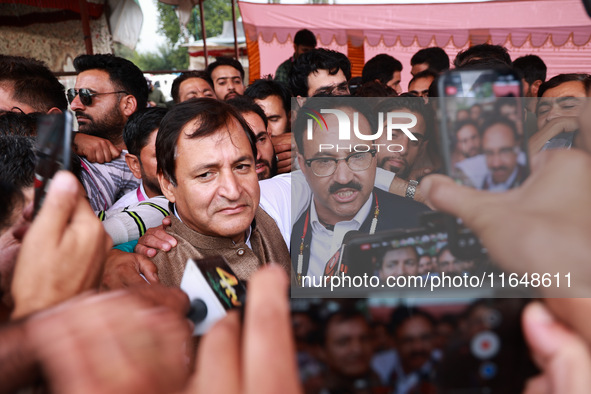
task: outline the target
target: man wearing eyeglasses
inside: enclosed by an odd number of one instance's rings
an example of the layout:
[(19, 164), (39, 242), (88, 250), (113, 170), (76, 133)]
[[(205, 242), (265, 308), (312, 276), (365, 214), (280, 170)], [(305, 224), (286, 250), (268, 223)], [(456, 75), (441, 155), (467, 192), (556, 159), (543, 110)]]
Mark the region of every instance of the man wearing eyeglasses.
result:
[(125, 161), (125, 144), (123, 140), (123, 129), (129, 117), (139, 108), (145, 108), (147, 103), (148, 89), (146, 81), (140, 69), (128, 60), (107, 54), (81, 55), (74, 60), (74, 66), (78, 72), (75, 88), (67, 90), (67, 94), (71, 108), (76, 114), (80, 133), (102, 138), (108, 140), (118, 149), (122, 150), (122, 154), (114, 160), (103, 164), (93, 163), (83, 157), (82, 162), (84, 186), (92, 207), (96, 211), (106, 210), (124, 194), (138, 187), (138, 183)]
[(377, 231), (399, 228), (410, 228), (418, 226), (420, 213), (429, 210), (426, 206), (410, 199), (384, 192), (374, 187), (377, 164), (376, 154), (379, 147), (371, 141), (360, 139), (354, 132), (351, 121), (350, 140), (339, 140), (339, 122), (337, 116), (329, 114), (323, 116), (324, 122), (312, 123), (312, 139), (308, 130), (307, 114), (321, 111), (327, 108), (337, 109), (346, 113), (350, 119), (354, 119), (354, 112), (358, 112), (358, 128), (365, 134), (371, 134), (375, 128), (369, 120), (377, 117), (377, 113), (371, 113), (362, 100), (348, 98), (346, 103), (337, 98), (312, 98), (300, 111), (294, 125), (294, 134), (298, 150), (297, 158), (313, 195), (312, 202), (296, 222), (292, 229), (291, 240), (292, 264), (301, 285), (303, 276), (320, 278), (324, 274), (327, 263), (340, 247), (347, 232), (356, 231), (372, 234)]

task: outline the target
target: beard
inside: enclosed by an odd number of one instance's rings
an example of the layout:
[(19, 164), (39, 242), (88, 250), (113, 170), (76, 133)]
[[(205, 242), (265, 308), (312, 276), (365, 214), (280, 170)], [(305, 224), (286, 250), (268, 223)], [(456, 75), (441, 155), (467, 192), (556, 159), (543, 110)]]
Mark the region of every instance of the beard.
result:
[[(410, 175), (411, 169), (405, 157), (385, 157), (378, 162), (378, 167), (382, 168), (388, 171), (395, 173), (397, 178), (398, 177), (402, 179), (406, 179)], [(399, 168), (388, 164), (389, 158), (393, 158), (401, 161), (405, 164), (403, 168)]]
[(164, 193), (162, 193), (160, 185), (158, 179), (156, 178), (151, 177), (146, 174), (143, 167), (140, 162), (140, 170), (142, 178), (143, 185), (146, 192), (149, 190), (157, 195), (161, 195)]
[(122, 142), (122, 134), (126, 121), (117, 102), (117, 104), (99, 120), (92, 116), (82, 111), (76, 112), (76, 117), (88, 119), (91, 122), (79, 125), (79, 131), (86, 134), (106, 139), (116, 145)]
[(273, 155), (270, 163), (269, 161), (262, 159), (261, 159), (256, 163), (262, 163), (266, 165), (269, 170), (269, 175), (267, 176), (265, 171), (258, 174), (257, 175), (259, 180), (262, 180), (271, 178), (277, 175), (277, 159), (276, 155)]

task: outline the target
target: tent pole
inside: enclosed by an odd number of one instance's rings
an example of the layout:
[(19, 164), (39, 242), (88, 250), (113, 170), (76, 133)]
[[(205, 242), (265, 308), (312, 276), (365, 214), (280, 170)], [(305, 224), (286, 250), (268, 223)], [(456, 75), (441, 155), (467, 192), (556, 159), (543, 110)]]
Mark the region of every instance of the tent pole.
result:
[(236, 60), (240, 61), (239, 54), (237, 38), (237, 24), (235, 10), (235, 0), (231, 0), (232, 10), (233, 31), (234, 37), (234, 44), (235, 54)]
[(208, 54), (206, 40), (206, 34), (204, 22), (204, 16), (203, 1), (205, 0), (200, 0), (199, 3), (200, 18), (201, 26), (201, 31), (203, 43), (204, 58), (205, 62), (204, 63), (206, 69), (208, 66)]
[(92, 55), (93, 53), (93, 49), (89, 19), (88, 9), (86, 0), (79, 0), (79, 4), (82, 24), (85, 45), (87, 54)]

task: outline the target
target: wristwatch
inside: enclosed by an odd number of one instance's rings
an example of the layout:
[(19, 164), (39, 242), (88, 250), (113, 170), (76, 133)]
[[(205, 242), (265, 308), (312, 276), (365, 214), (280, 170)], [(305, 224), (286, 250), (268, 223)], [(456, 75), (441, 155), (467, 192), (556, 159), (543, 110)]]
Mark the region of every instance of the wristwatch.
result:
[(407, 187), (405, 196), (408, 198), (413, 199), (414, 199), (416, 190), (416, 188), (418, 185), (418, 181), (414, 180), (410, 180)]

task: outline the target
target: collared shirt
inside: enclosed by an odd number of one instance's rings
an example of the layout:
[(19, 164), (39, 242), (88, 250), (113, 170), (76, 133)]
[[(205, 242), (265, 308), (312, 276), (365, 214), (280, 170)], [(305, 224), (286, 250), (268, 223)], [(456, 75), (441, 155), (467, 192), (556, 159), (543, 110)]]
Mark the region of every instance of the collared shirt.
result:
[(309, 267), (306, 275), (311, 277), (316, 275), (317, 281), (321, 280), (327, 262), (336, 252), (340, 247), (347, 232), (359, 229), (370, 213), (372, 203), (373, 193), (371, 193), (368, 199), (357, 213), (352, 220), (338, 222), (334, 227), (333, 231), (327, 229), (319, 220), (316, 209), (315, 202), (312, 202), (310, 212), (310, 219), (312, 234), (310, 248), (310, 256)]
[(92, 209), (96, 212), (109, 209), (118, 199), (128, 192), (136, 189), (139, 185), (139, 180), (133, 175), (124, 158), (128, 151), (124, 150), (121, 155), (110, 162), (102, 164), (89, 162), (86, 158), (81, 157), (81, 163), (82, 169), (81, 176), (84, 188), (87, 194)]

